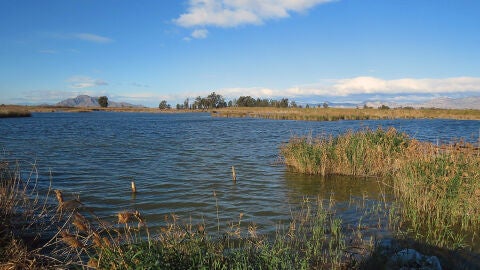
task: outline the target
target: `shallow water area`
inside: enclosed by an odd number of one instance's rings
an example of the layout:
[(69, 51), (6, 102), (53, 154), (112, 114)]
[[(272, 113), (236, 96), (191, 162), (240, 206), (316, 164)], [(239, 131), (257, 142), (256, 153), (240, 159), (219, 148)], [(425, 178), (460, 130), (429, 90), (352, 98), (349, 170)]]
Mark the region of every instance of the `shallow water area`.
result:
[[(382, 120), (322, 122), (288, 121), (242, 118), (213, 118), (206, 113), (160, 114), (92, 112), (88, 113), (36, 113), (30, 118), (0, 119), (0, 144), (6, 158), (23, 160), (37, 164), (41, 188), (48, 188), (50, 175), (55, 189), (78, 195), (81, 201), (90, 207), (100, 216), (114, 218), (119, 211), (134, 209), (139, 210), (153, 230), (164, 224), (166, 215), (173, 213), (179, 216), (182, 222), (205, 223), (214, 231), (218, 223), (223, 228), (228, 227), (228, 222), (238, 220), (239, 214), (243, 213), (243, 223), (255, 222), (262, 233), (274, 232), (277, 224), (289, 222), (292, 210), (299, 208), (306, 198), (313, 200), (335, 201), (336, 213), (348, 224), (357, 222), (361, 211), (357, 203), (366, 205), (388, 201), (390, 196), (379, 181), (372, 179), (353, 179), (346, 177), (332, 177), (326, 178), (289, 173), (279, 160), (279, 146), (293, 135), (336, 135), (351, 129), (355, 130), (363, 128), (394, 127), (417, 139), (435, 142), (446, 142), (459, 137), (477, 143), (480, 121), (466, 121), (433, 119), (417, 120)], [(138, 193), (133, 197), (130, 191), (130, 184), (132, 180), (136, 182)], [(232, 181), (231, 166), (235, 167), (237, 178), (236, 184)]]

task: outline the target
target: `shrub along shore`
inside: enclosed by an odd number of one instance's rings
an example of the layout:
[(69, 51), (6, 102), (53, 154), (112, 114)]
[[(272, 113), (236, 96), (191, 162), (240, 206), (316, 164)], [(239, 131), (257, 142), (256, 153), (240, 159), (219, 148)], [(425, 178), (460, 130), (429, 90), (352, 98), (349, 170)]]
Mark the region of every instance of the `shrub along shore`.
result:
[(229, 107), (212, 111), (212, 116), (217, 117), (244, 117), (261, 118), (279, 120), (294, 120), (317, 121), (357, 120), (401, 119), (413, 119), (436, 118), (467, 120), (480, 120), (480, 110), (426, 109), (399, 108), (397, 109), (378, 109), (368, 108), (364, 109), (348, 108), (290, 108), (258, 107)]
[(456, 248), (462, 246), (466, 237), (480, 228), (480, 149), (472, 144), (460, 142), (439, 146), (426, 142), (420, 142), (392, 128), (386, 131), (381, 129), (351, 132), (335, 137), (310, 138), (306, 137), (295, 137), (281, 147), (281, 153), (287, 166), (297, 172), (322, 175), (337, 174), (370, 177), (381, 177), (389, 185), (393, 187), (397, 200), (397, 207), (402, 219), (417, 239), (436, 246)]

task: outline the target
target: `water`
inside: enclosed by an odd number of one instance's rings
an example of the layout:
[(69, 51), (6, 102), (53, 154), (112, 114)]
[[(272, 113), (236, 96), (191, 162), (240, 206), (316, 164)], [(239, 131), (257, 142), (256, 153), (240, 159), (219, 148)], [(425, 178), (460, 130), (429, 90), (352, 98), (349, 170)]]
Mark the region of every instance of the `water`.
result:
[[(138, 209), (147, 219), (150, 227), (155, 228), (163, 224), (165, 215), (175, 213), (184, 221), (204, 221), (216, 227), (217, 206), (221, 225), (237, 218), (242, 212), (245, 223), (254, 222), (264, 231), (275, 230), (275, 224), (289, 219), (292, 209), (296, 209), (305, 197), (334, 198), (342, 210), (344, 220), (354, 219), (357, 213), (349, 208), (349, 203), (352, 199), (375, 200), (381, 186), (373, 180), (352, 181), (346, 177), (324, 178), (290, 173), (278, 161), (279, 146), (293, 135), (339, 134), (350, 129), (386, 127), (392, 126), (418, 139), (434, 142), (445, 141), (461, 137), (472, 142), (477, 142), (480, 121), (436, 120), (401, 120), (320, 122), (286, 121), (240, 118), (213, 118), (203, 113), (168, 114), (118, 113), (95, 112), (91, 113), (39, 113), (30, 118), (0, 119), (0, 146), (5, 156), (37, 163), (42, 188), (46, 188), (51, 174), (54, 188), (77, 195), (100, 216), (113, 217), (119, 210)], [(138, 194), (133, 198), (130, 192), (130, 182), (133, 178), (137, 183)], [(233, 183), (231, 177), (231, 166), (236, 166), (237, 184)]]

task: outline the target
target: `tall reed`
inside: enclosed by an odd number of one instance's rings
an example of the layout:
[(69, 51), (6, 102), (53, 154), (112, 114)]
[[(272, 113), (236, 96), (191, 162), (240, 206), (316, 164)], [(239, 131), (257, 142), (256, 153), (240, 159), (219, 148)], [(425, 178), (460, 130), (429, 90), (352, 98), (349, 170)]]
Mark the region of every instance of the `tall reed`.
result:
[(281, 153), (287, 166), (296, 171), (309, 174), (342, 174), (347, 175), (385, 177), (391, 179), (394, 190), (402, 217), (402, 223), (406, 224), (415, 237), (439, 246), (461, 246), (464, 238), (472, 231), (480, 228), (480, 162), (479, 149), (470, 144), (461, 141), (439, 146), (426, 142), (420, 142), (391, 128), (387, 132), (381, 129), (350, 132), (334, 137), (311, 138), (307, 137), (294, 137), (286, 144), (281, 147)]
[(316, 121), (360, 120), (381, 119), (402, 119), (425, 118), (469, 119), (480, 119), (480, 110), (457, 110), (435, 109), (414, 109), (402, 108), (385, 110), (379, 109), (334, 108), (284, 108), (262, 107), (231, 107), (218, 109), (210, 114), (215, 117), (245, 117), (262, 118), (278, 120), (293, 120)]

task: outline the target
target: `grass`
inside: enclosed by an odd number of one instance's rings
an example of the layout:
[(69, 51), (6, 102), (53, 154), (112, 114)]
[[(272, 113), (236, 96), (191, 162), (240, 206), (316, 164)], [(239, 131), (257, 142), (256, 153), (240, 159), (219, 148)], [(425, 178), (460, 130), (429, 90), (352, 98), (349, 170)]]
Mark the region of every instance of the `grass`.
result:
[[(250, 224), (246, 230), (242, 225), (242, 214), (239, 215), (238, 220), (231, 223), (229, 229), (221, 235), (215, 234), (211, 235), (205, 231), (206, 224), (190, 225), (180, 225), (174, 218), (163, 228), (158, 236), (150, 240), (127, 245), (119, 245), (97, 251), (97, 255), (93, 260), (101, 268), (119, 269), (150, 268), (173, 269), (346, 269), (359, 265), (360, 261), (352, 259), (350, 255), (353, 249), (349, 244), (355, 240), (364, 244), (363, 240), (351, 239), (344, 232), (341, 220), (335, 217), (328, 206), (318, 205), (314, 213), (311, 203), (307, 202), (302, 209), (292, 219), (288, 226), (279, 226), (274, 238), (270, 239), (257, 233), (256, 225)], [(373, 248), (373, 244), (359, 247), (365, 256)]]
[(253, 107), (233, 107), (214, 110), (211, 115), (215, 117), (245, 117), (262, 118), (280, 120), (294, 120), (317, 121), (357, 120), (400, 119), (429, 118), (463, 119), (480, 119), (480, 110), (463, 110), (441, 109), (387, 109), (366, 109), (344, 108), (287, 108)]
[(480, 228), (480, 150), (471, 144), (460, 142), (438, 146), (425, 142), (420, 142), (391, 128), (387, 131), (380, 129), (351, 132), (335, 137), (320, 138), (294, 137), (280, 149), (288, 168), (298, 172), (323, 175), (334, 174), (381, 177), (390, 179), (388, 183), (394, 190), (398, 203), (391, 209), (399, 214), (398, 226), (416, 239), (435, 246), (456, 248), (461, 247), (468, 241), (467, 237), (476, 237), (474, 232)]

